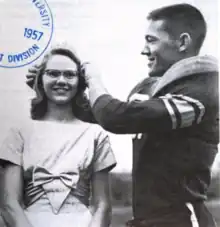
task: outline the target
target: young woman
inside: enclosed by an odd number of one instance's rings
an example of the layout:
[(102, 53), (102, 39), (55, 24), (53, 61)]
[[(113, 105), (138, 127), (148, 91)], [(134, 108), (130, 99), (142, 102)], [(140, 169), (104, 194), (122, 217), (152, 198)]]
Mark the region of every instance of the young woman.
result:
[(90, 112), (85, 104), (84, 90), (86, 86), (82, 75), (81, 64), (73, 52), (65, 48), (59, 47), (53, 49), (44, 57), (33, 85), (36, 95), (31, 104), (31, 120), (11, 129), (9, 134), (2, 144), (0, 151), (1, 164), (3, 168), (0, 180), (0, 210), (3, 219), (7, 227), (104, 227), (109, 226), (111, 210), (109, 188), (108, 173), (116, 164), (115, 158), (111, 148), (107, 134), (97, 125), (84, 122), (78, 119), (79, 115), (83, 119), (85, 113)]

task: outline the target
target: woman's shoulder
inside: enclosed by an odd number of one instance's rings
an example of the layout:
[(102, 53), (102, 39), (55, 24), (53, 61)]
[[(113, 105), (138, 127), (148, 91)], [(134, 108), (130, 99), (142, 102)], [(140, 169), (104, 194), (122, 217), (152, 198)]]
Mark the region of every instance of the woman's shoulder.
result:
[(87, 135), (91, 136), (90, 137), (95, 139), (100, 137), (101, 136), (107, 136), (108, 134), (100, 125), (93, 123), (89, 123), (81, 121), (80, 122), (80, 128), (84, 128), (87, 133)]
[(31, 132), (33, 128), (34, 122), (31, 118), (25, 117), (19, 117), (21, 118), (10, 121), (7, 125), (7, 127), (6, 131), (12, 131), (18, 133), (22, 136), (26, 134)]
[(88, 129), (95, 133), (99, 133), (106, 132), (100, 125), (91, 123), (85, 123), (88, 125)]
[(103, 129), (100, 125), (96, 124), (90, 124), (89, 129), (92, 134), (94, 139), (99, 140), (101, 140), (107, 137), (108, 137), (109, 133)]

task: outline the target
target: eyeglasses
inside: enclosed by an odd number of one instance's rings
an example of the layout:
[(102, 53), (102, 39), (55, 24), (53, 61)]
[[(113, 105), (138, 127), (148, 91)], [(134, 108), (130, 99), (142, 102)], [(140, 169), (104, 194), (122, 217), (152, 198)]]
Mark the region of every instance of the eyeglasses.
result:
[(57, 70), (47, 69), (49, 70), (45, 70), (45, 74), (51, 77), (52, 78), (57, 78), (61, 76), (62, 75), (67, 79), (71, 79), (77, 76), (78, 76), (78, 72), (77, 71), (67, 70), (59, 71), (61, 70)]

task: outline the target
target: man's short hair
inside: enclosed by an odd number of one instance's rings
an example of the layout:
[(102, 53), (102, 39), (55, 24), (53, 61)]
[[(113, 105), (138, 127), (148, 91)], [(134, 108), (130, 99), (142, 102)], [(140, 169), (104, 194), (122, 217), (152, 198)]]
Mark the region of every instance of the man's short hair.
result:
[(176, 4), (174, 5), (168, 6), (157, 9), (150, 12), (147, 17), (148, 20), (164, 20), (166, 25), (167, 32), (172, 33), (170, 34), (175, 34), (176, 30), (189, 33), (194, 41), (195, 41), (194, 46), (198, 51), (201, 47), (204, 41), (206, 34), (206, 29), (207, 31), (205, 19), (202, 14), (198, 9), (193, 6), (189, 4)]

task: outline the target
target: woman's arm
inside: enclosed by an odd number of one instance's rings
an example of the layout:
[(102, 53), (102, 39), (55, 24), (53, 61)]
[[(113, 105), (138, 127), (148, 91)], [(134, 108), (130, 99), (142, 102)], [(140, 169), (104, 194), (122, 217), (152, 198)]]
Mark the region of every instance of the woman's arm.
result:
[(89, 227), (106, 227), (110, 226), (111, 218), (111, 203), (109, 185), (109, 174), (107, 170), (96, 172), (95, 172), (92, 179), (92, 199), (94, 211), (93, 217), (92, 219)]
[(8, 162), (4, 164), (2, 168), (1, 167), (0, 182), (0, 211), (7, 227), (32, 227), (25, 215), (24, 211), (22, 207), (23, 195), (23, 174), (22, 167)]

